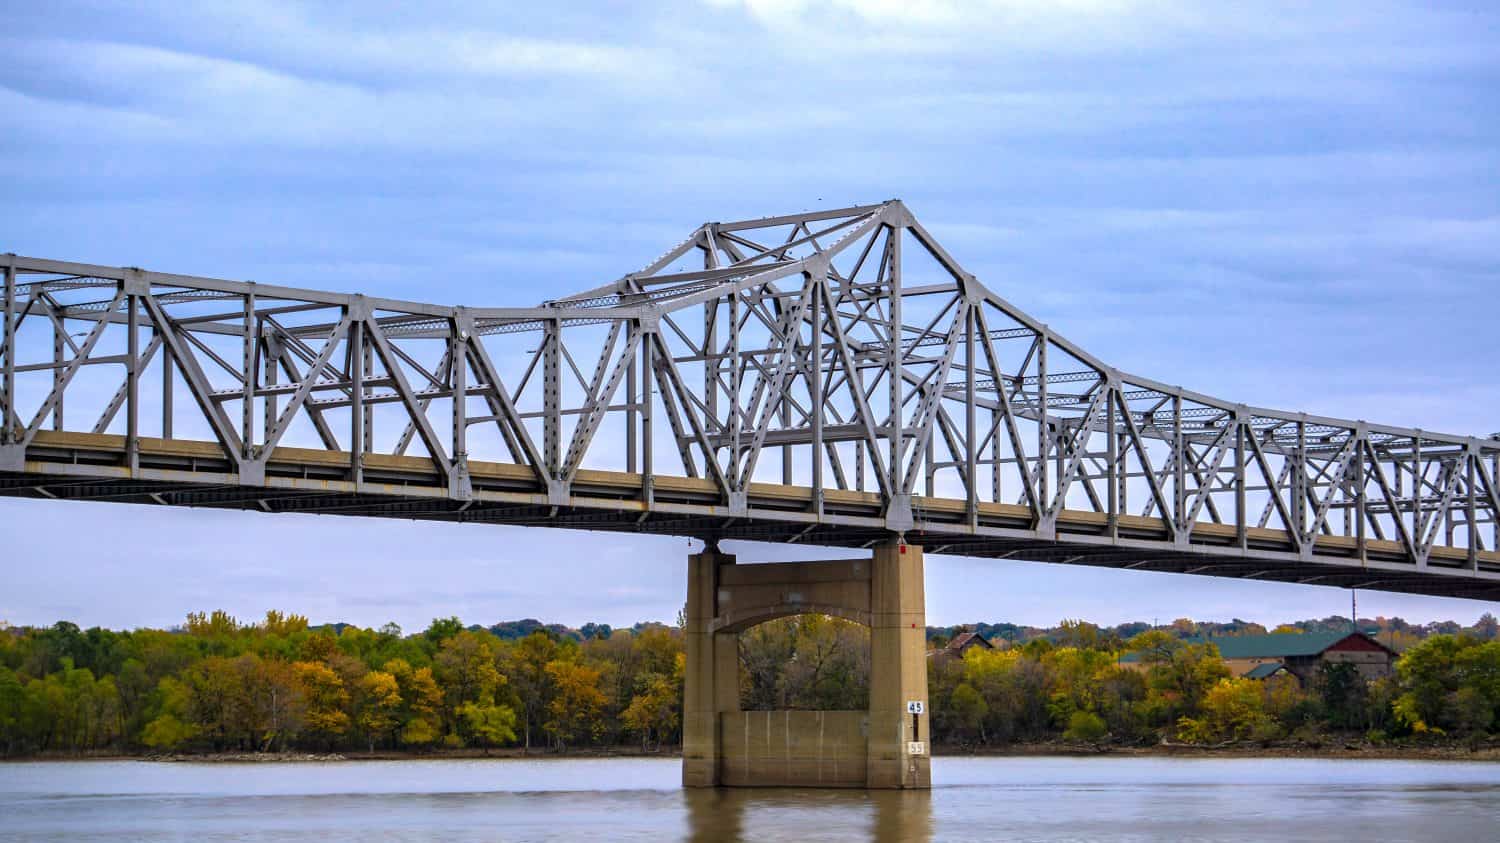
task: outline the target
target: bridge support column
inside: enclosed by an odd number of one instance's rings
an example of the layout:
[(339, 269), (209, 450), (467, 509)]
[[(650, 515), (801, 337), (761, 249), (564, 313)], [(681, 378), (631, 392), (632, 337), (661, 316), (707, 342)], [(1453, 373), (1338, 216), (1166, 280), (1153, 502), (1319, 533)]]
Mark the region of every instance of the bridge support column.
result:
[[(930, 788), (929, 735), (927, 708), (923, 549), (893, 542), (876, 548), (872, 559), (735, 565), (735, 558), (711, 548), (689, 557), (685, 639), (686, 676), (683, 721), (683, 784), (688, 787), (739, 786), (865, 787), (889, 789)], [(830, 614), (867, 624), (871, 630), (870, 698), (868, 711), (739, 711), (738, 635), (742, 630), (771, 619), (806, 613)]]
[(683, 721), (683, 785), (689, 787), (712, 787), (719, 784), (722, 753), (719, 718), (721, 712), (739, 711), (738, 662), (738, 635), (734, 632), (719, 632), (711, 627), (716, 614), (720, 568), (735, 564), (735, 557), (711, 547), (689, 556), (685, 638), (685, 677)]
[(871, 660), (867, 788), (930, 788), (930, 730), (928, 721), (923, 548), (895, 541), (875, 548), (871, 575)]

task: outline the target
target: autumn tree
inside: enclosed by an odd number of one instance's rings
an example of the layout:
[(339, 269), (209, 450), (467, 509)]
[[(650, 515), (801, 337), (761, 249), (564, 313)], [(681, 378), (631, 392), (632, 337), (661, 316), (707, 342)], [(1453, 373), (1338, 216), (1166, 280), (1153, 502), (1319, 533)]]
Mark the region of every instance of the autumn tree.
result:
[(673, 660), (673, 670), (669, 675), (653, 671), (643, 675), (641, 691), (633, 696), (629, 704), (621, 714), (621, 718), (627, 729), (640, 735), (643, 749), (649, 748), (653, 742), (659, 744), (674, 733), (679, 725), (682, 694), (682, 674), (686, 659), (680, 652)]
[(384, 664), (383, 671), (396, 678), (402, 706), (397, 716), (400, 745), (411, 747), (425, 747), (434, 744), (441, 736), (440, 714), (445, 696), (435, 680), (430, 666), (414, 669), (405, 659), (392, 659)]
[(459, 735), (462, 730), (462, 720), (457, 711), (466, 704), (493, 705), (495, 692), (505, 679), (496, 667), (494, 651), (487, 639), (489, 634), (464, 631), (444, 639), (434, 660), (434, 675), (444, 690), (444, 721), (449, 735)]
[(306, 731), (313, 736), (322, 738), (326, 746), (330, 746), (349, 730), (350, 718), (346, 710), (349, 695), (340, 676), (323, 662), (295, 662), (293, 668), (306, 701), (305, 720)]
[(1185, 740), (1192, 742), (1216, 742), (1266, 738), (1274, 735), (1274, 722), (1265, 710), (1265, 700), (1261, 684), (1252, 678), (1219, 678), (1203, 697), (1196, 717), (1181, 717), (1178, 722), (1179, 735)]
[(554, 688), (554, 695), (547, 707), (547, 719), (543, 727), (561, 749), (574, 740), (593, 740), (603, 731), (601, 715), (605, 702), (605, 697), (598, 687), (599, 671), (574, 661), (555, 660), (546, 665), (545, 670)]
[(358, 725), (367, 737), (369, 751), (374, 751), (376, 740), (389, 738), (399, 724), (402, 704), (399, 682), (393, 674), (383, 671), (369, 671), (359, 681), (358, 689), (360, 702), (359, 706)]
[(547, 669), (548, 665), (557, 658), (563, 648), (543, 631), (538, 630), (519, 640), (508, 652), (506, 675), (515, 688), (522, 706), (521, 714), (524, 746), (530, 748), (533, 729), (542, 730), (548, 716), (547, 707), (552, 697), (552, 680)]

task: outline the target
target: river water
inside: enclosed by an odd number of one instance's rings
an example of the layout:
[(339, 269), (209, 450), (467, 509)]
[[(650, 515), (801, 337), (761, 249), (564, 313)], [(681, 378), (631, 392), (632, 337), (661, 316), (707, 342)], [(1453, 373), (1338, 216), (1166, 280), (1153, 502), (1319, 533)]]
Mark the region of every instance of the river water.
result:
[(272, 764), (109, 762), (41, 762), (0, 764), (0, 840), (594, 840), (617, 839), (720, 841), (737, 839), (818, 841), (1031, 840), (1173, 840), (1240, 841), (1293, 840), (1486, 841), (1500, 839), (1500, 764), (1399, 761), (1027, 757), (934, 759), (931, 793), (793, 790), (684, 791), (678, 787), (679, 763), (672, 759), (388, 761)]

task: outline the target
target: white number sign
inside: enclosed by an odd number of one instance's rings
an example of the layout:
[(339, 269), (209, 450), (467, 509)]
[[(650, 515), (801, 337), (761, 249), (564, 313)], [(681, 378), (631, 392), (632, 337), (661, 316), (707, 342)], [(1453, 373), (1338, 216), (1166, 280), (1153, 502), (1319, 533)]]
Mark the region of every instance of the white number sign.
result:
[(913, 714), (920, 714), (924, 712), (924, 705), (923, 701), (917, 700), (912, 700), (907, 702), (907, 712)]

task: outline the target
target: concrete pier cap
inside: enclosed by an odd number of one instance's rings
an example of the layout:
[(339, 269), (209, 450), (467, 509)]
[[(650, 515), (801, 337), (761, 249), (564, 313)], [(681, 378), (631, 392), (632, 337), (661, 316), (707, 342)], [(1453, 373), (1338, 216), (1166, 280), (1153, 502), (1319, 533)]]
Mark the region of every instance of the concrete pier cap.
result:
[[(711, 541), (689, 559), (685, 637), (686, 665), (683, 728), (683, 785), (688, 787), (771, 786), (925, 789), (930, 787), (930, 734), (927, 695), (923, 550), (898, 536), (873, 548), (869, 557), (842, 560), (741, 565)], [(862, 623), (871, 629), (871, 667), (868, 711), (793, 711), (743, 712), (739, 710), (738, 634), (766, 620), (807, 613), (829, 614)]]

